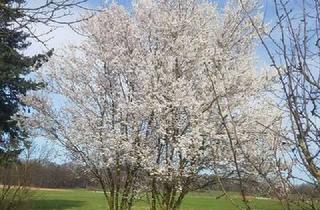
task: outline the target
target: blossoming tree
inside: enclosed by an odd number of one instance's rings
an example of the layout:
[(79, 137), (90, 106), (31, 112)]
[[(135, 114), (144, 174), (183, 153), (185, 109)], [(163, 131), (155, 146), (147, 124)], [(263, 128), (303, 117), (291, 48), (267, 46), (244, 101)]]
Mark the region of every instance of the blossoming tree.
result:
[[(270, 156), (271, 147), (278, 143), (270, 131), (261, 125), (277, 126), (278, 113), (270, 114), (272, 110), (272, 101), (265, 92), (265, 87), (270, 86), (269, 80), (256, 72), (254, 60), (254, 31), (236, 1), (227, 3), (222, 14), (214, 3), (194, 0), (136, 0), (131, 11), (113, 3), (103, 12), (82, 24), (81, 30), (88, 37), (80, 46), (70, 46), (63, 51), (63, 56), (55, 56), (39, 74), (39, 79), (48, 84), (45, 90), (37, 92), (25, 101), (34, 108), (33, 116), (29, 120), (30, 126), (39, 128), (40, 133), (61, 143), (75, 156), (81, 160), (100, 183), (111, 210), (130, 209), (139, 191), (144, 190), (148, 195), (151, 209), (179, 209), (184, 196), (191, 190), (201, 187), (195, 184), (200, 175), (209, 174), (219, 177), (227, 175), (240, 181), (246, 176), (259, 173), (254, 164), (270, 166), (264, 173), (275, 172), (269, 169), (275, 162)], [(256, 2), (247, 0), (247, 10), (255, 13), (257, 6)], [(242, 194), (245, 201), (245, 194), (243, 190)], [(255, 21), (259, 21), (258, 14)], [(251, 155), (248, 151), (255, 151)]]

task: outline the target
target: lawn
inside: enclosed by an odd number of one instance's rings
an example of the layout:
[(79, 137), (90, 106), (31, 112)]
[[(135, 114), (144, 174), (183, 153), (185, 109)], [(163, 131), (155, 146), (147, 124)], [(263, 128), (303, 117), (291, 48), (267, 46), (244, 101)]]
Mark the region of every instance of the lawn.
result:
[[(83, 190), (40, 190), (35, 193), (33, 200), (33, 210), (106, 210), (106, 203), (102, 193)], [(183, 205), (182, 210), (233, 210), (237, 208), (227, 199), (223, 197), (219, 199), (215, 198), (220, 194), (214, 192), (212, 193), (192, 193), (187, 196), (184, 201)], [(258, 210), (281, 210), (279, 203), (277, 201), (260, 199), (252, 199), (251, 202), (256, 208)], [(147, 204), (143, 201), (139, 201), (134, 209), (135, 210), (147, 210), (148, 208)], [(241, 204), (240, 198), (235, 194), (231, 196), (233, 201), (239, 204)]]

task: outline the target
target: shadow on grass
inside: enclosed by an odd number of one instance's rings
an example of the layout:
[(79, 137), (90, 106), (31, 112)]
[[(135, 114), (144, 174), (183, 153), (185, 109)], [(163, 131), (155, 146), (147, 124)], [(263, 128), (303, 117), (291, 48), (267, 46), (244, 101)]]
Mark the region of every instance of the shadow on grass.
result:
[(32, 210), (64, 210), (83, 206), (86, 202), (82, 201), (72, 200), (32, 200)]

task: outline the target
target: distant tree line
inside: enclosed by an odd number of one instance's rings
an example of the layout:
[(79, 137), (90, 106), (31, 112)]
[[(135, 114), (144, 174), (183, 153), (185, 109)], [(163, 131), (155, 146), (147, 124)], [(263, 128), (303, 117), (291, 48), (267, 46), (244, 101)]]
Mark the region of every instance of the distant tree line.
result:
[(88, 188), (97, 186), (97, 184), (91, 181), (89, 176), (82, 172), (81, 167), (75, 164), (71, 163), (58, 164), (50, 161), (43, 162), (36, 160), (25, 162), (21, 162), (15, 167), (7, 167), (0, 171), (0, 175), (4, 181), (0, 184), (5, 184), (18, 185), (24, 182), (27, 186), (39, 188)]

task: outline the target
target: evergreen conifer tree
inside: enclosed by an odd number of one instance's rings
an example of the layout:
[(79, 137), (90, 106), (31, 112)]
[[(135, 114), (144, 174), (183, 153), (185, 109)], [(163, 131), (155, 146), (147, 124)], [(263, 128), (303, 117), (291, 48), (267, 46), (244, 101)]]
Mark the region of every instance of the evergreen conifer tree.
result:
[(24, 128), (13, 117), (19, 110), (27, 108), (20, 99), (19, 95), (25, 95), (28, 91), (40, 88), (44, 85), (33, 81), (29, 75), (38, 68), (47, 60), (47, 57), (51, 54), (51, 50), (46, 54), (40, 54), (31, 57), (24, 55), (22, 51), (28, 48), (30, 44), (27, 39), (29, 35), (16, 21), (23, 18), (25, 15), (24, 10), (19, 9), (19, 4), (23, 4), (25, 0), (0, 0), (0, 165), (7, 164), (17, 159), (17, 157), (21, 151), (27, 144), (27, 134)]

